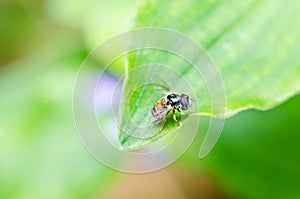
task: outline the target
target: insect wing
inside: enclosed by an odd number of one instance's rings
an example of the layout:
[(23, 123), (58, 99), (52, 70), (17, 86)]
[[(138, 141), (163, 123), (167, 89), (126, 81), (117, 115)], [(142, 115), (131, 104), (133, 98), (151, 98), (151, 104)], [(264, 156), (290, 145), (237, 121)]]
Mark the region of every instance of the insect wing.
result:
[(153, 77), (149, 80), (155, 85), (155, 89), (163, 91), (166, 94), (173, 93), (173, 92), (168, 85), (162, 78), (156, 77), (155, 78)]
[(154, 114), (152, 113), (153, 116), (150, 121), (151, 125), (155, 126), (156, 125), (160, 123), (168, 114), (171, 111), (166, 107), (162, 107), (164, 108), (156, 109), (155, 108)]

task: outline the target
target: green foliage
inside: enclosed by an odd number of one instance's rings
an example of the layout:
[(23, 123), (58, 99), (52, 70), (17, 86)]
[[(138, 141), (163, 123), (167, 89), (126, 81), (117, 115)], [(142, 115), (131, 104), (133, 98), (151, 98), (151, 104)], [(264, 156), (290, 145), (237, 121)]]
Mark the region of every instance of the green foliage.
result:
[(1, 69), (0, 88), (1, 97), (0, 104), (1, 113), (0, 118), (0, 149), (1, 162), (0, 167), (0, 188), (1, 198), (81, 198), (88, 197), (104, 189), (108, 182), (111, 171), (94, 160), (86, 153), (79, 140), (74, 127), (71, 102), (73, 83), (77, 68), (73, 65), (79, 65), (84, 56), (75, 42), (69, 40), (69, 45), (53, 44), (52, 48), (61, 50), (50, 54), (45, 50), (22, 59)]
[[(120, 5), (114, 1), (109, 2), (99, 1), (81, 1), (71, 2), (75, 5), (71, 7), (68, 1), (57, 1), (47, 0), (43, 1), (29, 0), (25, 1), (11, 0), (0, 2), (0, 93), (0, 199), (50, 198), (63, 199), (90, 198), (101, 197), (112, 182), (112, 178), (116, 173), (92, 158), (86, 151), (79, 140), (72, 115), (72, 93), (77, 70), (85, 57), (87, 52), (101, 41), (123, 29), (119, 23), (125, 23), (134, 2), (124, 1)], [(124, 11), (115, 13), (115, 9)], [(123, 66), (119, 65), (115, 71)]]
[[(252, 108), (261, 110), (274, 109), (266, 111), (249, 110), (226, 120), (225, 126), (220, 140), (211, 154), (202, 161), (196, 159), (203, 136), (208, 124), (207, 118), (201, 119), (201, 127), (192, 148), (182, 157), (177, 165), (193, 171), (204, 170), (209, 171), (212, 177), (234, 198), (281, 199), (288, 198), (297, 199), (300, 195), (298, 187), (300, 176), (299, 171), (300, 161), (298, 153), (299, 133), (299, 95), (282, 105), (279, 105), (300, 92), (300, 63), (298, 57), (300, 53), (300, 31), (299, 14), (300, 5), (299, 1), (266, 0), (262, 1), (182, 1), (160, 1), (148, 0), (139, 8), (134, 27), (140, 28), (148, 26), (153, 27), (171, 28), (182, 32), (203, 45), (215, 63), (221, 74), (225, 85), (227, 98), (226, 113), (228, 117), (242, 110)], [(129, 68), (148, 63), (160, 63), (165, 64), (180, 72), (179, 65), (189, 67), (184, 61), (167, 53), (148, 51), (130, 55)], [(209, 111), (209, 102), (207, 93), (198, 93), (197, 97), (200, 104), (200, 113)], [(150, 140), (135, 140), (133, 137), (127, 146), (142, 146)], [(147, 94), (147, 99), (153, 103), (157, 100), (157, 96), (152, 97), (143, 91), (138, 98), (142, 98)], [(168, 83), (176, 87), (175, 80)], [(123, 95), (123, 101), (127, 100), (128, 95)], [(127, 81), (125, 84), (125, 88), (131, 82)], [(200, 90), (198, 82), (196, 90)], [(136, 106), (133, 102), (128, 106)], [(132, 77), (134, 79), (135, 74), (131, 73)], [(163, 132), (166, 136), (169, 132)], [(186, 77), (187, 73), (181, 75)]]
[(176, 164), (177, 167), (194, 172), (204, 171), (209, 173), (212, 178), (230, 195), (234, 198), (245, 198), (266, 199), (270, 198), (277, 199), (284, 199), (286, 198), (295, 199), (299, 198), (300, 194), (298, 187), (300, 183), (300, 173), (298, 168), (300, 167), (299, 146), (300, 139), (299, 128), (299, 122), (300, 118), (299, 113), (300, 95), (297, 95), (281, 105), (271, 110), (266, 111), (248, 110), (226, 120), (226, 122), (220, 138), (212, 152), (204, 159), (200, 160), (196, 158), (199, 150), (204, 132), (208, 125), (208, 120), (201, 120), (201, 128), (192, 146), (181, 158)]
[[(300, 63), (297, 57), (300, 53), (300, 34), (299, 13), (300, 5), (299, 1), (239, 1), (209, 1), (185, 0), (173, 1), (169, 0), (163, 1), (148, 0), (139, 7), (135, 22), (134, 28), (154, 27), (170, 28), (182, 32), (203, 46), (216, 64), (224, 83), (226, 91), (226, 118), (242, 110), (252, 108), (264, 110), (269, 109), (281, 103), (300, 91)], [(137, 138), (128, 134), (136, 129), (126, 118), (130, 115), (141, 115), (134, 118), (136, 123), (150, 119), (141, 113), (145, 112), (149, 115), (151, 109), (150, 104), (154, 104), (159, 98), (158, 94), (154, 94), (150, 88), (132, 96), (130, 88), (135, 80), (141, 78), (141, 73), (130, 73), (126, 79), (122, 101), (121, 112), (127, 109), (131, 112), (121, 114), (121, 125), (120, 140), (124, 148), (138, 148), (150, 142), (157, 140), (163, 135), (167, 135), (177, 127), (175, 121), (161, 132), (154, 128), (152, 138)], [(157, 63), (164, 64), (170, 67), (183, 77), (188, 80), (195, 92), (200, 109), (196, 110), (199, 114), (215, 116), (211, 111), (210, 96), (203, 80), (196, 75), (191, 65), (181, 58), (167, 52), (148, 50), (139, 51), (129, 55), (128, 70), (147, 63)], [(175, 92), (183, 92), (176, 89), (177, 77), (166, 81)], [(146, 72), (156, 75), (161, 72), (154, 68)], [(161, 92), (160, 97), (164, 95)]]
[(285, 103), (269, 111), (261, 112), (253, 110), (242, 113), (235, 117), (228, 119), (225, 125), (224, 130), (218, 144), (211, 154), (207, 159), (202, 162), (210, 172), (212, 172), (218, 179), (222, 186), (226, 188), (230, 194), (241, 195), (239, 198), (247, 198), (266, 199), (270, 198), (277, 199), (297, 199), (300, 195), (300, 190), (297, 188), (300, 183), (300, 172), (298, 168), (300, 167), (299, 146), (300, 139), (299, 128), (300, 115), (298, 109), (300, 102), (300, 94)]

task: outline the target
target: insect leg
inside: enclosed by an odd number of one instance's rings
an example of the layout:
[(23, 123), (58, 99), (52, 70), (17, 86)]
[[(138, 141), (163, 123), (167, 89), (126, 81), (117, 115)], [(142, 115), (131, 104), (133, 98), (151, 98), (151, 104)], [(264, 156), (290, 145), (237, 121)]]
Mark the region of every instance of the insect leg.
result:
[(177, 123), (176, 113), (175, 115), (175, 110), (174, 108), (172, 112), (173, 114), (173, 118)]
[[(178, 122), (180, 128), (182, 124), (181, 123), (181, 122), (176, 119), (175, 110), (174, 108), (173, 111), (173, 119), (177, 122)], [(182, 112), (177, 108), (176, 110), (179, 112)]]

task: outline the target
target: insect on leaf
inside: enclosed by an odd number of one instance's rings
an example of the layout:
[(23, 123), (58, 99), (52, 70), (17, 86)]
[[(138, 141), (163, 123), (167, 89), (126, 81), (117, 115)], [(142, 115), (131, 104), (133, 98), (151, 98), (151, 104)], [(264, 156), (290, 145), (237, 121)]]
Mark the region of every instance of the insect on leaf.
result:
[[(240, 111), (252, 108), (263, 110), (271, 109), (300, 92), (300, 62), (299, 58), (300, 50), (300, 22), (299, 17), (300, 1), (275, 1), (269, 0), (255, 1), (251, 0), (239, 1), (213, 1), (183, 0), (174, 1), (168, 0), (161, 1), (153, 0), (146, 0), (138, 9), (134, 24), (134, 28), (153, 27), (169, 28), (183, 33), (203, 46), (214, 62), (222, 78), (226, 93), (226, 107), (225, 117), (232, 116)], [(178, 79), (184, 78), (190, 83), (200, 109), (195, 110), (200, 114), (216, 116), (211, 107), (210, 94), (203, 79), (193, 71), (193, 67), (184, 59), (169, 52), (151, 49), (139, 50), (128, 55), (127, 72), (139, 67), (139, 66), (151, 63), (158, 63), (178, 72), (178, 77), (163, 72), (157, 67), (150, 67), (144, 72), (137, 73), (133, 72), (129, 74), (125, 82), (120, 110), (121, 129), (119, 135), (121, 145), (126, 149), (139, 148), (175, 131), (179, 124), (172, 120), (167, 120), (166, 125), (162, 131), (153, 130), (150, 137), (140, 137), (130, 136), (144, 132), (131, 133), (140, 129), (136, 126), (143, 125), (149, 120), (151, 107), (165, 94), (156, 91), (151, 85), (140, 88), (131, 94), (132, 85), (144, 78), (149, 78), (149, 74), (156, 76), (162, 76), (175, 92), (191, 94), (189, 89), (185, 90), (185, 86), (178, 86)], [(128, 117), (137, 124), (132, 126), (132, 122), (128, 122)], [(164, 38), (158, 38), (163, 42)]]

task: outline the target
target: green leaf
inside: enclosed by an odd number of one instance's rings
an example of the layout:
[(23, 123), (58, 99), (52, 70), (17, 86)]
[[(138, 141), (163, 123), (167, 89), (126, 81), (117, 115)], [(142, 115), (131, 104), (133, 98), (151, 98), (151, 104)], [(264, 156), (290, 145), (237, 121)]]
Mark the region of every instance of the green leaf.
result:
[(299, 111), (297, 111), (300, 101), (300, 95), (297, 95), (282, 105), (263, 113), (251, 110), (229, 119), (224, 128), (224, 133), (220, 142), (213, 151), (211, 156), (207, 158), (207, 169), (211, 168), (224, 188), (233, 194), (240, 194), (239, 198), (252, 198), (263, 199), (267, 198), (280, 199), (288, 198), (293, 199), (299, 198), (300, 192), (298, 188), (300, 181), (300, 174), (299, 170), (300, 162), (300, 158), (298, 153), (300, 140), (299, 127)]
[[(97, 194), (109, 186), (114, 174), (111, 170), (92, 159), (83, 148), (79, 141), (74, 126), (70, 101), (72, 94), (72, 89), (77, 70), (76, 66), (80, 65), (84, 54), (77, 42), (69, 37), (62, 42), (53, 42), (49, 49), (40, 50), (1, 68), (0, 79), (0, 109), (4, 114), (0, 114), (0, 157), (1, 161), (0, 168), (0, 188), (1, 198), (12, 198), (16, 199), (25, 198), (85, 198)], [(59, 49), (54, 51), (50, 49)], [(82, 165), (77, 167), (73, 165)], [(73, 178), (76, 173), (76, 179)]]
[(300, 140), (299, 127), (300, 116), (299, 113), (300, 95), (298, 94), (279, 106), (268, 111), (248, 110), (226, 120), (223, 131), (218, 143), (210, 154), (200, 161), (196, 158), (202, 138), (203, 129), (208, 127), (208, 121), (201, 121), (202, 127), (193, 144), (185, 154), (176, 162), (176, 166), (188, 170), (193, 173), (198, 172), (207, 172), (221, 188), (229, 198), (282, 199), (298, 199), (300, 194), (299, 186), (300, 182), (300, 167), (299, 144)]
[[(295, 1), (266, 0), (260, 1), (214, 1), (180, 0), (176, 1), (166, 0), (162, 1), (148, 0), (139, 7), (134, 25), (135, 28), (150, 27), (159, 27), (172, 29), (182, 32), (203, 46), (214, 62), (221, 75), (226, 90), (226, 108), (225, 117), (231, 116), (242, 110), (253, 108), (263, 110), (269, 109), (283, 102), (300, 91), (300, 61), (298, 57), (300, 53), (300, 12), (300, 1)], [(131, 135), (132, 131), (139, 131), (138, 125), (143, 125), (149, 121), (151, 106), (164, 95), (159, 94), (150, 89), (142, 89), (131, 95), (134, 83), (150, 75), (143, 77), (142, 72), (129, 72), (142, 64), (157, 63), (166, 65), (179, 74), (181, 78), (187, 79), (195, 93), (199, 107), (195, 111), (202, 115), (218, 116), (212, 110), (209, 93), (206, 87), (205, 81), (196, 74), (191, 64), (182, 58), (168, 52), (155, 50), (142, 50), (130, 54), (127, 65), (128, 75), (126, 79), (120, 108), (121, 124), (120, 141), (122, 146), (127, 149), (138, 148), (146, 144), (157, 140), (179, 127), (176, 122), (167, 121), (167, 127), (160, 131), (154, 128), (150, 137), (136, 137)], [(168, 83), (172, 89), (179, 93), (184, 89), (178, 89), (178, 77), (168, 77)], [(149, 67), (147, 73), (154, 76), (161, 73), (156, 67)], [(127, 120), (133, 115), (132, 119), (137, 125), (133, 125)]]

